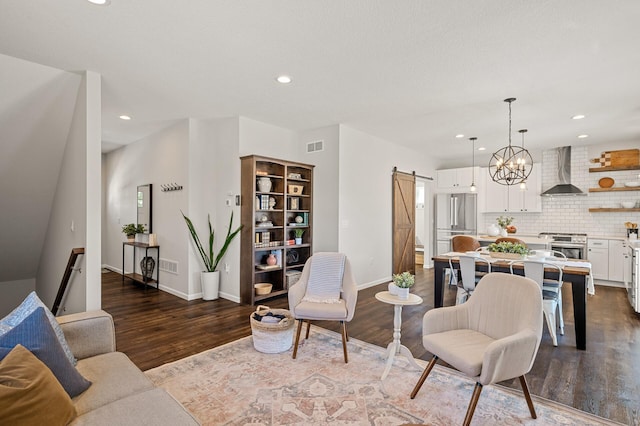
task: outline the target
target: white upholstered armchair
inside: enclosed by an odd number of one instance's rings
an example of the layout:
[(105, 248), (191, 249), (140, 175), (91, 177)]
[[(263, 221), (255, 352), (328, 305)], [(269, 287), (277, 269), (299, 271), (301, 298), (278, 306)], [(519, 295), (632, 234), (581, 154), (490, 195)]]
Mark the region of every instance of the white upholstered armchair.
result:
[(289, 308), (294, 317), (298, 322), (293, 354), (292, 358), (296, 358), (299, 340), (303, 321), (307, 322), (306, 338), (309, 337), (310, 321), (315, 320), (341, 321), (342, 329), (342, 339), (345, 364), (348, 360), (346, 343), (348, 339), (346, 324), (353, 318), (357, 299), (357, 285), (349, 261), (342, 253), (317, 253), (310, 257), (306, 262), (300, 278), (288, 291)]
[(476, 381), (476, 385), (467, 412), (464, 423), (466, 426), (470, 423), (483, 386), (518, 377), (532, 417), (537, 418), (524, 375), (529, 372), (533, 364), (540, 344), (543, 324), (542, 296), (539, 285), (529, 278), (503, 273), (489, 273), (480, 280), (474, 292), (466, 303), (454, 306), (434, 309), (427, 312), (423, 318), (423, 344), (426, 350), (434, 355), (410, 395), (413, 400), (439, 358)]

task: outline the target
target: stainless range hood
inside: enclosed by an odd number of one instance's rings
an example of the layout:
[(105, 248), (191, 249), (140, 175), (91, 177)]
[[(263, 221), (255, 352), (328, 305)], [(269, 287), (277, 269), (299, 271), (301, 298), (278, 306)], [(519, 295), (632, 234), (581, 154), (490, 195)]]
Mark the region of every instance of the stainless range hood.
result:
[(582, 196), (587, 195), (577, 187), (571, 184), (571, 147), (569, 146), (557, 148), (558, 170), (558, 177), (559, 183), (544, 192), (540, 195), (547, 196)]

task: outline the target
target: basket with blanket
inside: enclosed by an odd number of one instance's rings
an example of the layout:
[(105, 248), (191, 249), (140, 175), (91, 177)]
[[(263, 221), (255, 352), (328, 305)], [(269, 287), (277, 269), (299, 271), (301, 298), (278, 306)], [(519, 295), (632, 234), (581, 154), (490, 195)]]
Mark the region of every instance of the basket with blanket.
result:
[(290, 348), (292, 344), (294, 324), (295, 322), (293, 315), (287, 309), (271, 309), (267, 306), (259, 305), (255, 312), (250, 315), (250, 319), (254, 348), (259, 351), (265, 353), (278, 353), (286, 351)]

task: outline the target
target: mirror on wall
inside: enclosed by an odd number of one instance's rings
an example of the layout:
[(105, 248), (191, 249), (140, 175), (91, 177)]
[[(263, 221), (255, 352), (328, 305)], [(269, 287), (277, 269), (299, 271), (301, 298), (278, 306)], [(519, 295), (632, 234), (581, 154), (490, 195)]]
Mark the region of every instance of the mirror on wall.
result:
[(152, 184), (148, 184), (144, 185), (137, 186), (137, 225), (143, 224), (145, 228), (145, 234), (152, 233)]

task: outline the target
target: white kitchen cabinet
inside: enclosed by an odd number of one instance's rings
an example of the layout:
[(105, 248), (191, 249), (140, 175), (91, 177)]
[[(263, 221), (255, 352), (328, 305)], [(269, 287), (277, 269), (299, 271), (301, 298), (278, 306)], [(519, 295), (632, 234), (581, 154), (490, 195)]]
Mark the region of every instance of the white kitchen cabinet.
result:
[(622, 240), (609, 240), (609, 256), (608, 279), (611, 281), (623, 282), (625, 278), (625, 265), (626, 243)]
[[(469, 188), (472, 182), (478, 184), (477, 180), (479, 177), (479, 167), (466, 167), (464, 168), (437, 170), (437, 187), (439, 192), (470, 192)], [(475, 180), (474, 177), (474, 172), (475, 174)]]
[(484, 199), (485, 201), (484, 212), (509, 212), (509, 193), (508, 188), (493, 181), (489, 173), (488, 168), (482, 168), (481, 172), (484, 177)]
[(496, 183), (492, 180), (487, 167), (483, 168), (481, 172), (485, 177), (485, 184), (484, 188), (485, 194), (485, 212), (498, 212), (502, 213), (507, 212), (511, 213), (518, 212), (542, 212), (541, 191), (541, 164), (535, 163), (531, 173), (527, 181), (527, 190), (522, 190), (519, 185), (507, 186)]
[(609, 241), (605, 239), (588, 239), (588, 249), (587, 258), (591, 264), (592, 268), (592, 274), (594, 279), (609, 280)]
[(541, 212), (542, 210), (541, 194), (542, 190), (541, 181), (541, 168), (540, 164), (534, 164), (531, 172), (527, 180), (527, 190), (521, 190), (519, 185), (509, 186), (509, 212)]

